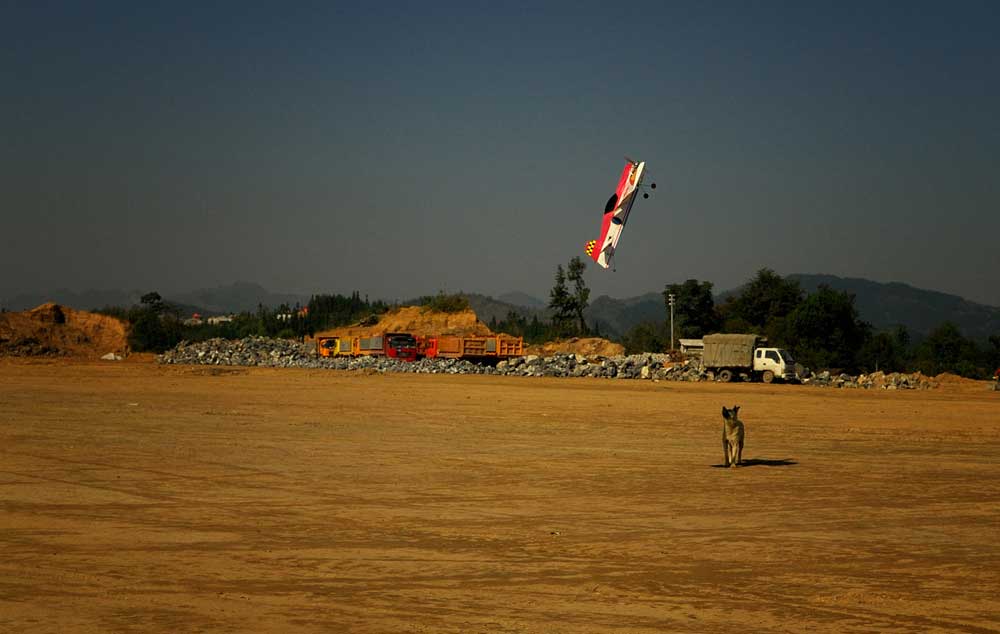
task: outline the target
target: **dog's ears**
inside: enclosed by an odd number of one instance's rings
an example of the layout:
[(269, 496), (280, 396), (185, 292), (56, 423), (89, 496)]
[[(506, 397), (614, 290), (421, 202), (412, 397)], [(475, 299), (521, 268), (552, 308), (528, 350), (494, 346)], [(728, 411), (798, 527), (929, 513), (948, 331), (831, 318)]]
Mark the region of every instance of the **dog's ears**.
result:
[(732, 410), (734, 417), (738, 414), (738, 410), (740, 409), (740, 406), (736, 405)]
[(729, 418), (729, 411), (724, 405), (722, 408), (722, 414), (723, 418)]

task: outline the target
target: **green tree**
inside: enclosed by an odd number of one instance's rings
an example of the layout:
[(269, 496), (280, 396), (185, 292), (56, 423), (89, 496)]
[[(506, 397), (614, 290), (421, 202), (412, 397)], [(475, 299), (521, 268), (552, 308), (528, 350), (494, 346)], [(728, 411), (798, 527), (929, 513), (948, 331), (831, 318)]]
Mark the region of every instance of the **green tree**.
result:
[(129, 311), (130, 326), (128, 339), (131, 349), (138, 352), (154, 352), (161, 353), (174, 346), (182, 340), (184, 333), (177, 309), (166, 304), (158, 292), (151, 292), (143, 295), (140, 299), (141, 304)]
[(975, 342), (964, 337), (953, 322), (945, 322), (930, 333), (918, 347), (916, 353), (916, 368), (930, 377), (946, 371), (963, 376), (980, 378), (988, 372), (978, 362), (980, 355)]
[(690, 279), (681, 284), (666, 285), (663, 295), (668, 317), (667, 321), (668, 327), (670, 310), (669, 301), (669, 296), (674, 294), (674, 318), (675, 336), (689, 338), (699, 338), (707, 334), (718, 331), (721, 326), (721, 319), (716, 309), (712, 292), (713, 284), (707, 281), (703, 282), (694, 279)]
[(889, 372), (905, 372), (909, 366), (909, 355), (908, 346), (910, 338), (908, 332), (904, 326), (899, 325), (891, 331), (875, 333), (865, 344), (859, 355), (859, 367), (866, 372), (878, 371)]
[(162, 313), (165, 309), (165, 305), (160, 294), (154, 291), (142, 295), (140, 299), (141, 304), (150, 310), (158, 314)]
[(588, 334), (588, 329), (584, 317), (584, 312), (589, 302), (590, 291), (583, 278), (586, 266), (578, 255), (569, 260), (567, 271), (567, 280), (573, 283), (573, 291), (570, 297), (573, 310), (577, 321), (578, 327), (577, 331), (580, 336), (584, 336)]
[(382, 301), (369, 302), (367, 296), (362, 300), (359, 291), (354, 291), (350, 296), (321, 294), (312, 296), (308, 304), (307, 329), (313, 333), (322, 330), (359, 322), (367, 316), (385, 313), (388, 309), (388, 305)]
[(622, 341), (626, 354), (640, 354), (646, 352), (660, 353), (666, 350), (669, 345), (669, 332), (666, 326), (661, 322), (643, 322), (636, 325), (625, 334)]
[(496, 323), (495, 327), (490, 328), (495, 332), (500, 332), (516, 336), (522, 336), (527, 343), (542, 343), (549, 340), (554, 336), (552, 326), (545, 322), (540, 321), (537, 316), (533, 316), (530, 321), (523, 315), (513, 311), (509, 311), (505, 319)]
[(988, 376), (992, 377), (994, 372), (1000, 369), (1000, 335), (991, 335), (988, 339), (988, 345), (985, 354), (985, 358)]
[(541, 343), (553, 339), (553, 333), (551, 325), (539, 320), (536, 314), (527, 325), (526, 330), (523, 338), (530, 343)]
[(763, 268), (745, 286), (739, 295), (730, 298), (720, 309), (724, 322), (724, 330), (728, 332), (750, 332), (767, 335), (773, 342), (779, 338), (782, 330), (782, 321), (803, 301), (804, 293), (797, 282), (785, 280), (771, 269)]
[(426, 296), (419, 298), (419, 304), (437, 312), (454, 313), (460, 312), (469, 309), (470, 305), (466, 296), (463, 293), (447, 294), (442, 290), (435, 296)]
[(554, 334), (558, 337), (569, 336), (575, 328), (573, 322), (576, 315), (574, 301), (566, 285), (566, 275), (561, 263), (557, 268), (554, 285), (550, 292), (550, 301), (548, 306), (553, 312), (552, 318)]
[(870, 326), (860, 319), (854, 303), (854, 296), (848, 293), (834, 290), (828, 286), (822, 284), (816, 292), (807, 296), (784, 320), (784, 344), (802, 364), (815, 368), (837, 368), (852, 370), (858, 367), (859, 354), (870, 336)]

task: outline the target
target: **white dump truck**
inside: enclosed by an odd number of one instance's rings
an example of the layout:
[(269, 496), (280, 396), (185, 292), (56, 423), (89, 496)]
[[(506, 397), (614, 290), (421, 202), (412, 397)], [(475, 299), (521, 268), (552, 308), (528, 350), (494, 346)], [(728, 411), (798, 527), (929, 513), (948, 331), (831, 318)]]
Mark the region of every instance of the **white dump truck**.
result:
[(757, 335), (735, 334), (712, 334), (703, 337), (702, 366), (713, 376), (726, 383), (738, 377), (747, 380), (761, 380), (767, 384), (777, 379), (788, 381), (797, 381), (796, 364), (789, 352), (783, 349), (763, 346), (765, 340)]

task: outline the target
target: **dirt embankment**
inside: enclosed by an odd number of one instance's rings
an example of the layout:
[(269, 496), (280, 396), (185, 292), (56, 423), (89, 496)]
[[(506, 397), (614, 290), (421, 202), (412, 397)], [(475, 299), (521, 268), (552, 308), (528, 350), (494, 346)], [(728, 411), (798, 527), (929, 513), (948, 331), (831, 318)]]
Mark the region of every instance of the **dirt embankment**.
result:
[(940, 387), (945, 387), (954, 388), (960, 390), (969, 390), (982, 391), (984, 384), (989, 386), (990, 382), (968, 378), (945, 372), (935, 376), (931, 379)]
[(614, 356), (624, 354), (624, 346), (601, 338), (591, 337), (589, 338), (571, 338), (566, 340), (550, 342), (528, 346), (525, 353), (543, 356), (549, 356), (560, 353), (571, 354), (579, 354), (587, 357), (604, 356)]
[(453, 313), (436, 312), (425, 307), (415, 306), (408, 306), (399, 308), (382, 315), (377, 324), (369, 326), (354, 325), (332, 329), (316, 333), (316, 336), (367, 336), (391, 332), (406, 332), (416, 336), (439, 335), (487, 336), (493, 334), (489, 327), (479, 319), (471, 309)]
[(127, 324), (116, 318), (100, 314), (70, 308), (53, 303), (47, 303), (33, 309), (21, 312), (0, 313), (0, 356), (63, 356), (89, 358), (96, 358), (109, 353), (124, 355), (128, 352)]
[[(404, 332), (419, 336), (442, 335), (469, 336), (487, 336), (500, 333), (495, 333), (470, 309), (454, 313), (437, 312), (421, 306), (410, 306), (399, 308), (382, 315), (378, 323), (370, 326), (353, 325), (318, 332), (315, 336), (368, 336), (391, 332)], [(558, 353), (575, 353), (590, 357), (620, 355), (624, 353), (624, 346), (601, 338), (575, 338), (526, 347), (526, 353), (548, 356)]]

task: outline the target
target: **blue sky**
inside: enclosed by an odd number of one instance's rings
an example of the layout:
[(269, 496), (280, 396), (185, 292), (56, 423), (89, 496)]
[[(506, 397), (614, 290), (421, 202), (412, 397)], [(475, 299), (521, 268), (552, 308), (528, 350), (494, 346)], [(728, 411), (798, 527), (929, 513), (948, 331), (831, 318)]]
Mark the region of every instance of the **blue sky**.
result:
[(1000, 5), (992, 2), (907, 3), (631, 3), (491, 3), (176, 3), (163, 7), (121, 2), (8, 3), (2, 10), (0, 197), (0, 296), (56, 288), (182, 291), (248, 279), (280, 292), (361, 292), (388, 299), (457, 290), (495, 294), (519, 289), (546, 298), (555, 272), (597, 235), (601, 213), (627, 155), (645, 160), (658, 186), (653, 198), (638, 201), (620, 243), (616, 273), (590, 266), (586, 278), (593, 293), (625, 298), (695, 277), (731, 289), (765, 266), (782, 273), (821, 273), (908, 283), (1000, 306), (1000, 186), (996, 168), (1000, 154)]

